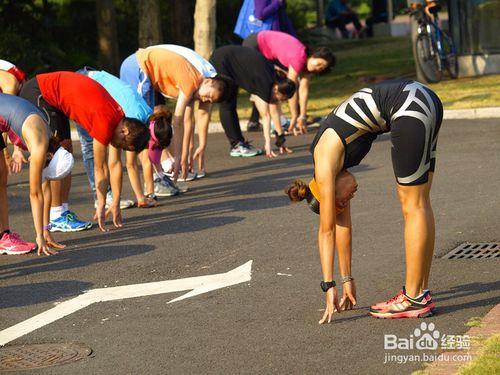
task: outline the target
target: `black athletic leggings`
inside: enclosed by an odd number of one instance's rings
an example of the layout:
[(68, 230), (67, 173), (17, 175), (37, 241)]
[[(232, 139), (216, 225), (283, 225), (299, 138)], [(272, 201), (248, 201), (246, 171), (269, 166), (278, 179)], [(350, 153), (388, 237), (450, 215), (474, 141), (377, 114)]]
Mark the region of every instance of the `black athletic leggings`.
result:
[(231, 90), (233, 91), (230, 96), (230, 100), (219, 103), (219, 107), (220, 119), (225, 133), (230, 143), (232, 148), (240, 142), (244, 142), (244, 139), (239, 122), (239, 118), (237, 112), (237, 97), (238, 87), (235, 85)]

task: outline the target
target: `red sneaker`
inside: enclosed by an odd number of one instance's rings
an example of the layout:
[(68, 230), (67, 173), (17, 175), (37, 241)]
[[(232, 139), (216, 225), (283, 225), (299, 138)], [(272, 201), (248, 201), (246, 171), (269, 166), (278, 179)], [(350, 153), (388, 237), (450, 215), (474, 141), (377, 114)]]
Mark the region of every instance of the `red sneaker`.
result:
[(429, 291), (426, 291), (422, 296), (417, 299), (414, 299), (406, 296), (404, 288), (396, 296), (385, 302), (374, 305), (370, 308), (370, 314), (375, 317), (380, 318), (409, 318), (428, 317), (434, 314), (435, 305), (432, 301)]
[(392, 303), (399, 299), (402, 294), (405, 294), (405, 289), (403, 286), (403, 289), (399, 291), (397, 295), (386, 301), (375, 304), (370, 307), (370, 310), (384, 310), (388, 308)]
[(18, 255), (25, 254), (30, 252), (36, 248), (36, 243), (27, 242), (21, 239), (21, 237), (16, 233), (12, 232), (10, 233), (5, 233), (0, 240), (0, 254), (14, 255)]

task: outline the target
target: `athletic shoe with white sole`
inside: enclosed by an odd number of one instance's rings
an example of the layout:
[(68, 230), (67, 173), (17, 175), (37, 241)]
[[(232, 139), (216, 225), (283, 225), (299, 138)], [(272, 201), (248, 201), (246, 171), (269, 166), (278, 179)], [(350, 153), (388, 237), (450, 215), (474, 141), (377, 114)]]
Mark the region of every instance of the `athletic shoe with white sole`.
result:
[(394, 297), (384, 302), (373, 305), (370, 309), (370, 314), (377, 318), (389, 319), (392, 318), (418, 318), (429, 317), (434, 314), (435, 306), (433, 302), (429, 291), (425, 291), (419, 298), (412, 298), (406, 295), (405, 289), (404, 288)]
[(76, 214), (68, 210), (68, 211), (63, 212), (59, 218), (50, 221), (50, 227), (49, 232), (76, 232), (81, 231), (92, 228), (92, 222), (86, 221), (82, 221), (77, 218)]
[(15, 255), (20, 255), (25, 254), (30, 252), (36, 248), (36, 244), (22, 240), (20, 236), (14, 232), (9, 233), (4, 233), (0, 241), (0, 254)]
[(197, 174), (196, 173), (188, 172), (188, 174), (186, 178), (185, 179), (179, 176), (177, 180), (179, 182), (187, 182), (195, 180), (197, 178)]
[(154, 180), (154, 194), (157, 196), (163, 197), (174, 196), (178, 194), (179, 194), (179, 189), (178, 189), (170, 178), (164, 174), (161, 178), (159, 177)]
[(236, 146), (232, 148), (230, 152), (230, 156), (235, 157), (253, 157), (258, 155), (263, 152), (262, 151), (252, 146), (250, 143), (246, 142), (239, 142)]

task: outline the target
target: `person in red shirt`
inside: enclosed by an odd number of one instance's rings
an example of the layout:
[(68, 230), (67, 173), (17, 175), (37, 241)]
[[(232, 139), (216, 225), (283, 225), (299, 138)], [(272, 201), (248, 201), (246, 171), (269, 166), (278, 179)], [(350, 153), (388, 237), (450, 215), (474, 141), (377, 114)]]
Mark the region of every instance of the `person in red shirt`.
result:
[[(81, 74), (63, 71), (37, 75), (23, 86), (20, 95), (37, 106), (47, 114), (49, 125), (55, 134), (61, 141), (61, 145), (72, 153), (71, 135), (69, 119), (79, 123), (94, 139), (94, 169), (98, 202), (96, 212), (96, 216), (100, 229), (105, 231), (104, 222), (107, 215), (111, 213), (115, 227), (122, 227), (122, 220), (119, 204), (121, 195), (122, 173), (122, 166), (119, 154), (120, 149), (139, 152), (147, 147), (150, 136), (147, 127), (138, 120), (125, 117), (123, 110), (105, 89), (95, 81)], [(68, 176), (58, 184), (54, 182), (52, 200), (51, 216), (52, 231), (76, 231), (86, 229), (85, 222), (80, 222), (68, 207), (68, 198), (72, 179)], [(109, 176), (113, 197), (113, 201), (106, 213), (105, 209), (105, 198), (109, 181), (107, 176)], [(106, 158), (108, 144), (110, 147), (108, 164)]]

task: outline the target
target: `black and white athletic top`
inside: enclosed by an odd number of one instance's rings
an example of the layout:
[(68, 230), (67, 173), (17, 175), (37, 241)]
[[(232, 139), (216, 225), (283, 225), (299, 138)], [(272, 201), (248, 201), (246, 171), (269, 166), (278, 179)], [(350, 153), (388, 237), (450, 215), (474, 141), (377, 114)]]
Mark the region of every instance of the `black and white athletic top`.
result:
[(436, 94), (431, 90), (418, 82), (411, 80), (396, 80), (379, 83), (370, 88), (363, 88), (335, 108), (321, 124), (310, 148), (313, 154), (316, 145), (326, 129), (331, 128), (338, 134), (344, 144), (345, 150), (344, 168), (348, 168), (359, 164), (370, 149), (372, 142), (379, 134), (391, 132), (393, 163), (398, 182), (402, 184), (416, 184), (426, 180), (428, 170), (433, 171), (438, 130), (442, 120), (442, 105)]

